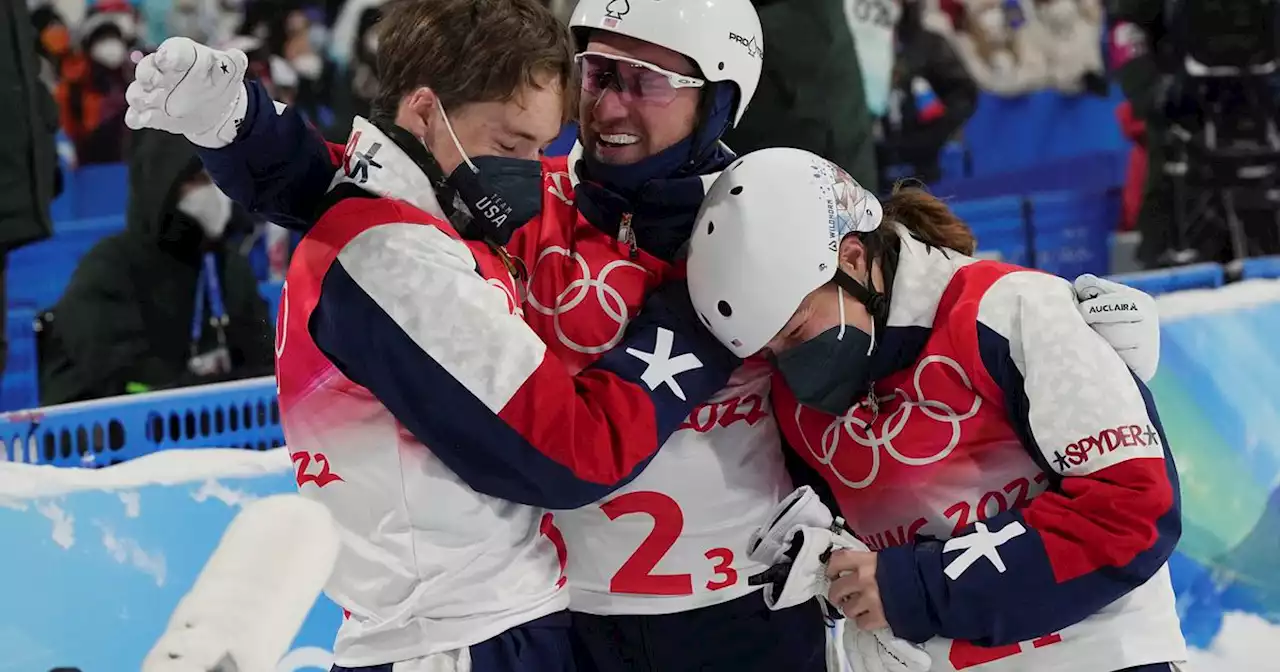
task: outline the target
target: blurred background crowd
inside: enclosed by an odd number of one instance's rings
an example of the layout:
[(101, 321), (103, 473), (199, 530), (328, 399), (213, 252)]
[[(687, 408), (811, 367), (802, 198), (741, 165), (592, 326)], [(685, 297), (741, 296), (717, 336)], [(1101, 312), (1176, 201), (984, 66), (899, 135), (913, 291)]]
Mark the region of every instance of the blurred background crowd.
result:
[[(771, 145), (800, 147), (827, 156), (861, 182), (885, 190), (897, 179), (913, 176), (933, 185), (973, 222), (985, 254), (1071, 276), (1273, 254), (1280, 245), (1277, 172), (1276, 2), (1266, 0), (756, 0), (764, 32), (764, 73), (746, 117), (724, 140), (738, 154)], [(279, 101), (296, 107), (327, 139), (344, 142), (355, 116), (367, 115), (376, 88), (379, 0), (0, 0), (4, 3), (0, 50), (0, 85), (7, 91), (0, 129), (0, 257), (9, 259), (6, 336), (32, 345), (0, 357), (11, 369), (3, 380), (0, 410), (270, 373), (270, 311), (295, 241), (285, 230), (241, 211), (212, 185), (182, 138), (147, 138), (124, 127), (125, 95), (137, 59), (173, 35), (246, 52), (252, 73)], [(210, 330), (196, 319), (188, 339), (186, 317), (206, 294), (219, 304)], [(547, 153), (567, 154), (577, 134), (571, 123)], [(574, 0), (550, 0), (551, 9), (568, 21)]]

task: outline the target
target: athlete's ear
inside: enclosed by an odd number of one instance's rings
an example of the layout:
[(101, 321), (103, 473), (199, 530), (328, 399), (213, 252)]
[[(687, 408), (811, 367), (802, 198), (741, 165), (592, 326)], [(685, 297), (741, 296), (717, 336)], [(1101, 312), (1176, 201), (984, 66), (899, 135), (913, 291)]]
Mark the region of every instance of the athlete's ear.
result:
[(438, 97), (430, 88), (421, 87), (403, 96), (398, 107), (395, 121), (396, 125), (407, 130), (428, 144), (432, 144), (433, 128), (439, 125)]
[(849, 234), (844, 237), (839, 246), (839, 264), (841, 269), (852, 278), (865, 278), (867, 273), (867, 258), (865, 245), (857, 235)]

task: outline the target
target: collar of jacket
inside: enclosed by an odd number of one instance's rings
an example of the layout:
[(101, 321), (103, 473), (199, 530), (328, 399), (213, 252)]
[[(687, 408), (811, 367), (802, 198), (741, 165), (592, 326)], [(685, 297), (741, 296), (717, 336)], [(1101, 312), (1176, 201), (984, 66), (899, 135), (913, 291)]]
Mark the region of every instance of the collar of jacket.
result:
[(632, 228), (639, 248), (660, 259), (671, 262), (679, 257), (692, 233), (695, 219), (706, 193), (719, 175), (736, 157), (727, 147), (719, 143), (707, 157), (686, 176), (651, 180), (639, 189), (634, 198), (628, 198), (604, 185), (584, 179), (583, 147), (576, 142), (568, 158), (570, 180), (579, 212), (594, 226), (611, 237), (617, 238), (623, 214), (632, 214)]
[(899, 237), (897, 266), (890, 281), (891, 285), (889, 311), (884, 334), (876, 334), (877, 341), (871, 364), (871, 380), (879, 380), (892, 373), (908, 368), (916, 362), (931, 335), (939, 304), (957, 271), (977, 260), (954, 251), (928, 245), (911, 235), (906, 228), (895, 222), (886, 222), (884, 226), (892, 226)]
[(450, 221), (455, 227), (459, 225), (459, 214), (453, 206), (454, 191), (445, 183), (444, 173), (434, 158), (412, 134), (388, 121), (381, 119), (373, 121), (357, 116), (353, 121), (351, 134), (346, 145), (340, 169), (331, 188), (341, 183), (349, 183), (380, 196), (404, 201), (425, 212)]

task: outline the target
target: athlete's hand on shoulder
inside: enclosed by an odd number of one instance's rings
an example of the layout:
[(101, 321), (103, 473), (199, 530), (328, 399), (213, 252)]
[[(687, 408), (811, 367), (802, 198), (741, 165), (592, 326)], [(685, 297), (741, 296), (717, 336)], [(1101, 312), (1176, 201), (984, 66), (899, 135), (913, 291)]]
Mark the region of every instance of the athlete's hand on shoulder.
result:
[(247, 62), (245, 54), (238, 49), (216, 50), (184, 37), (166, 39), (155, 52), (144, 57), (136, 67), (135, 78), (126, 91), (127, 108), (125, 122), (132, 129), (150, 128), (184, 135), (193, 143), (206, 148), (219, 148), (234, 141), (247, 107), (246, 91), (243, 83)]
[(1080, 311), (1086, 322), (1112, 346), (1137, 377), (1145, 382), (1153, 377), (1158, 367), (1160, 347), (1159, 318), (1155, 300), (1149, 295), (1139, 290), (1089, 274), (1077, 278), (1074, 283)]
[(827, 577), (832, 581), (827, 600), (841, 609), (845, 616), (856, 624), (858, 628), (869, 631), (888, 627), (876, 579), (877, 553), (852, 549), (834, 551), (827, 564)]
[(741, 365), (742, 361), (716, 339), (698, 318), (689, 297), (685, 280), (673, 280), (665, 283), (649, 293), (639, 314), (633, 323), (653, 323), (689, 340), (694, 347), (694, 353), (700, 360), (703, 366), (712, 367), (719, 370), (731, 372)]

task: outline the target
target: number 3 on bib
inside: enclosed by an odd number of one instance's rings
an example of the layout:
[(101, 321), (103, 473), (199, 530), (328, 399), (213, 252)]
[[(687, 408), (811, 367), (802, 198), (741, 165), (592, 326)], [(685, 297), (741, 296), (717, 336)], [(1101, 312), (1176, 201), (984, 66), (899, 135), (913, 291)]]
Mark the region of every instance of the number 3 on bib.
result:
[[(683, 530), (684, 516), (678, 502), (665, 494), (649, 491), (638, 491), (623, 494), (601, 505), (602, 511), (613, 521), (624, 515), (645, 514), (653, 518), (653, 529), (640, 545), (618, 570), (610, 581), (610, 591), (614, 593), (677, 596), (694, 594), (692, 574), (654, 574), (653, 570), (679, 538)], [(724, 548), (712, 548), (703, 555), (713, 563), (713, 576), (705, 585), (706, 589), (712, 591), (735, 585), (738, 580), (738, 573), (732, 566), (734, 555), (731, 549)]]

